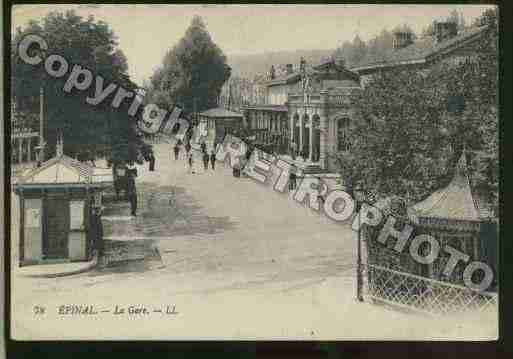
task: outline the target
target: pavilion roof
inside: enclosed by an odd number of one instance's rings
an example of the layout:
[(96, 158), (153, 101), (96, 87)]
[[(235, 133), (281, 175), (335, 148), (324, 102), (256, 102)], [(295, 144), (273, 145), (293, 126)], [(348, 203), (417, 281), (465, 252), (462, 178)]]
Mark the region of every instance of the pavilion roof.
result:
[(462, 221), (480, 221), (480, 214), (473, 197), (467, 173), (465, 154), (463, 154), (458, 162), (454, 176), (449, 185), (435, 192), (424, 200), (411, 207), (411, 213), (417, 217)]
[(63, 154), (50, 159), (43, 163), (39, 167), (29, 171), (21, 177), (17, 184), (18, 186), (29, 185), (42, 185), (87, 184), (107, 184), (113, 182), (112, 170), (108, 169), (92, 167)]

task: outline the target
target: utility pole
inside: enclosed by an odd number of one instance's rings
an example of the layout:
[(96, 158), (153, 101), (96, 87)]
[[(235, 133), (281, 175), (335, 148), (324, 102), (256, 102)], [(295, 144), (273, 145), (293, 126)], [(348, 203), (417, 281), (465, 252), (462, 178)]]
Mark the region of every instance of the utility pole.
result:
[(45, 153), (44, 148), (45, 148), (44, 135), (44, 89), (42, 84), (40, 87), (40, 121), (39, 126), (40, 124), (39, 133), (39, 161), (40, 163), (44, 162)]

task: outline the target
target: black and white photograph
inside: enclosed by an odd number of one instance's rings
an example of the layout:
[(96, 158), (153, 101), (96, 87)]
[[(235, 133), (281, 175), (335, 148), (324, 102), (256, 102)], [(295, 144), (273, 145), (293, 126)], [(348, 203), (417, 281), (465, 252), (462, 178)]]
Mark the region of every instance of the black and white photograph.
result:
[(183, 5), (147, 4), (20, 4), (12, 5), (8, 70), (10, 115), (5, 123), (10, 191), (9, 259), (10, 263), (10, 338), (23, 341), (193, 340), (424, 341), (494, 341), (499, 337), (499, 275), (498, 268), (500, 219), (499, 174), (499, 7), (495, 5), (445, 4), (266, 4)]

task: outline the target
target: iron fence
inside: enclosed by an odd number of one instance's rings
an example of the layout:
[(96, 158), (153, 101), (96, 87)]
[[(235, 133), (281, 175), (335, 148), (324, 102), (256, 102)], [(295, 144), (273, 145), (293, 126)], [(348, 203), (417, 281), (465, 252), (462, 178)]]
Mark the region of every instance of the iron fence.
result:
[(375, 302), (380, 302), (401, 308), (436, 316), (459, 313), (470, 311), (475, 312), (497, 311), (498, 298), (496, 293), (482, 292), (477, 292), (466, 287), (394, 270), (376, 265), (368, 264), (364, 266), (367, 286), (365, 291), (366, 296)]

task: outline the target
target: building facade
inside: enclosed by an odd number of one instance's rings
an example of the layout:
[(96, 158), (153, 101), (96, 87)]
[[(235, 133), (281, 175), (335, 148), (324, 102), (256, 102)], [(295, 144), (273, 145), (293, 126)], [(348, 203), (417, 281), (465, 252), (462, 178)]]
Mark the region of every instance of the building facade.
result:
[(330, 159), (330, 153), (349, 150), (348, 130), (356, 115), (352, 101), (353, 92), (361, 90), (358, 74), (345, 68), (343, 64), (330, 60), (315, 66), (308, 66), (302, 59), (299, 68), (294, 69), (292, 64), (287, 65), (285, 74), (279, 77), (274, 77), (272, 68), (266, 86), (266, 103), (244, 107), (244, 115), (250, 130), (255, 134), (257, 141), (286, 160), (294, 162), (299, 167), (321, 172), (336, 171), (335, 163)]

